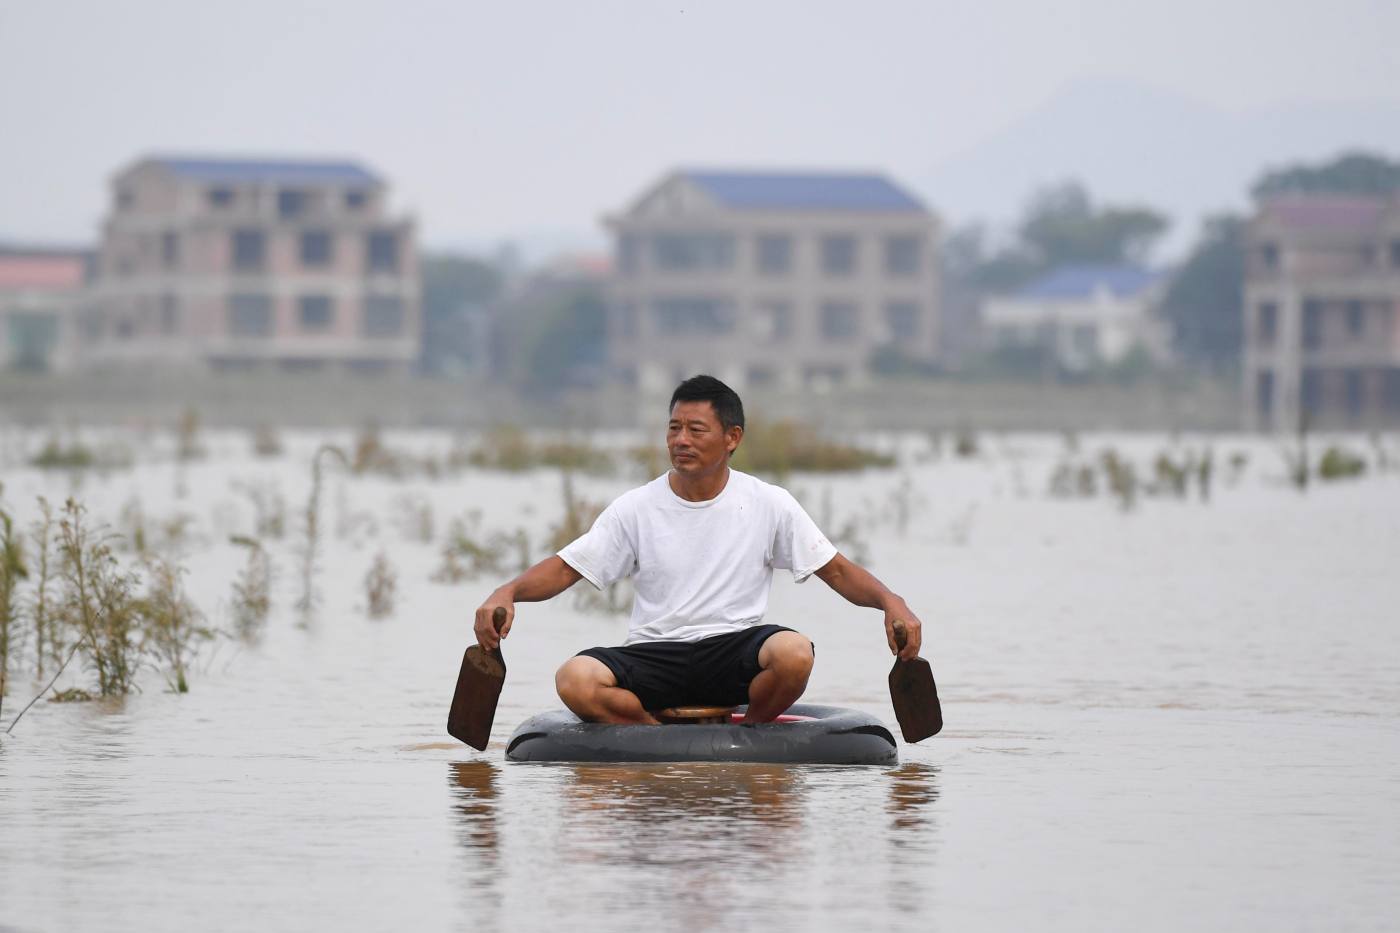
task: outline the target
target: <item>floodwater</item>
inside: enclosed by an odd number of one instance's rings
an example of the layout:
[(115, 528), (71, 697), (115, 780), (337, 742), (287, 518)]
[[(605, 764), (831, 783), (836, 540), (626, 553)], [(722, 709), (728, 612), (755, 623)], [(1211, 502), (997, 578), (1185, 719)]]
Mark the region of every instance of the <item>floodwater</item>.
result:
[[(226, 625), (231, 582), (244, 557), (227, 535), (252, 532), (252, 505), (233, 483), (258, 479), (284, 495), (289, 533), (267, 543), (278, 559), (274, 613), (260, 644), (206, 647), (187, 696), (167, 693), (154, 673), (123, 703), (37, 704), (0, 744), (0, 928), (21, 931), (306, 930), (779, 930), (1242, 930), (1394, 930), (1400, 903), (1400, 472), (1319, 486), (1302, 495), (1285, 486), (1278, 449), (1263, 441), (1213, 438), (1219, 463), (1234, 449), (1250, 454), (1242, 479), (1230, 485), (1221, 465), (1211, 500), (1147, 499), (1126, 513), (1110, 499), (1052, 500), (1045, 489), (1063, 443), (1053, 436), (996, 438), (975, 460), (927, 459), (917, 438), (875, 440), (905, 449), (903, 468), (836, 478), (797, 476), (788, 483), (833, 535), (857, 520), (856, 551), (920, 613), (947, 723), (941, 736), (901, 749), (897, 768), (507, 764), (502, 740), (527, 715), (553, 706), (552, 670), (577, 649), (622, 639), (625, 617), (578, 610), (571, 595), (522, 609), (504, 651), (509, 671), (490, 748), (479, 754), (445, 736), (444, 721), (473, 609), (495, 582), (432, 583), (448, 517), (480, 508), (482, 529), (528, 528), (537, 547), (560, 510), (560, 475), (550, 471), (397, 480), (327, 474), (319, 610), (304, 628), (296, 623), (298, 525), (317, 437), (291, 437), (283, 459), (255, 460), (241, 435), (213, 436), (210, 458), (181, 468), (165, 455), (168, 441), (133, 436), (138, 466), (76, 481), (19, 465), (40, 439), (11, 432), (4, 439), (4, 501), (27, 525), (36, 494), (77, 496), (114, 523), (123, 504), (139, 499), (152, 527), (184, 512), (189, 526), (181, 541), (189, 589), (214, 624)], [(820, 583), (776, 579), (769, 617), (808, 632), (819, 648), (809, 699), (867, 710), (893, 723), (885, 682), (890, 662), (877, 613), (848, 606)], [(399, 574), (394, 615), (367, 619), (362, 578), (381, 547)], [(1166, 437), (1081, 438), (1086, 457), (1112, 443), (1146, 465)], [(411, 540), (413, 496), (435, 510), (434, 543)], [(578, 494), (604, 501), (639, 478), (579, 479)], [(12, 680), (3, 725), (31, 693), (26, 674)], [(405, 435), (389, 442), (445, 450), (448, 437)]]

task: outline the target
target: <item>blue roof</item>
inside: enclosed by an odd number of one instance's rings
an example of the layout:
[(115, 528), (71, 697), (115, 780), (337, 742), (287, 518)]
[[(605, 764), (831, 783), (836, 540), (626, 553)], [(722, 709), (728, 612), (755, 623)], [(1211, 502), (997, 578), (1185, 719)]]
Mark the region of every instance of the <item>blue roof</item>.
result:
[(866, 174), (720, 172), (684, 170), (681, 175), (727, 207), (743, 209), (908, 211), (925, 211), (923, 204), (883, 176)]
[(1027, 299), (1079, 299), (1091, 297), (1102, 289), (1119, 298), (1132, 297), (1159, 281), (1165, 273), (1130, 265), (1090, 264), (1076, 264), (1058, 267), (1020, 291), (1016, 297)]
[(379, 183), (379, 178), (358, 164), (346, 161), (304, 161), (282, 160), (214, 159), (172, 157), (156, 157), (150, 160), (183, 177), (201, 181), (238, 183), (243, 182), (298, 183), (329, 183), (374, 185)]

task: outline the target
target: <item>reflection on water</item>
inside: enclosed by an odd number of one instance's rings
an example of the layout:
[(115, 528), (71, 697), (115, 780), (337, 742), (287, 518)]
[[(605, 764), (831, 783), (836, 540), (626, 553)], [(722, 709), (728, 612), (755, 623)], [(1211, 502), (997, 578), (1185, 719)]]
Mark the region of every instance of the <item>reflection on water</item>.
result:
[(931, 837), (929, 832), (933, 827), (930, 806), (938, 799), (939, 793), (936, 780), (939, 771), (937, 767), (917, 762), (908, 762), (888, 774), (890, 792), (888, 810), (891, 815), (891, 842), (898, 846), (925, 847)]
[(926, 905), (920, 879), (931, 873), (938, 768), (913, 761), (893, 770), (760, 764), (540, 764), (496, 766), (483, 760), (451, 764), (451, 820), (473, 883), (469, 901), (481, 925), (526, 923), (554, 908), (590, 919), (587, 929), (640, 929), (663, 917), (668, 928), (707, 930), (750, 926), (761, 918), (812, 917), (814, 908), (833, 922), (875, 896), (895, 915), (909, 917)]

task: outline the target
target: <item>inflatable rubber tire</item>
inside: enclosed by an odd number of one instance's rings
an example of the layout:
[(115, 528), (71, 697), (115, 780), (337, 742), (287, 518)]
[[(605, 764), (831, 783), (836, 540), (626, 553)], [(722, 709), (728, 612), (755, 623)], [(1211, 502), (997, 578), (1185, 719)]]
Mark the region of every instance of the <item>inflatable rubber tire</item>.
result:
[(711, 724), (649, 726), (584, 723), (566, 709), (537, 714), (524, 722), (511, 735), (505, 754), (508, 760), (522, 762), (686, 762), (698, 761), (871, 765), (893, 765), (899, 761), (894, 737), (879, 720), (856, 710), (812, 704), (797, 704), (786, 713), (802, 720), (755, 725)]

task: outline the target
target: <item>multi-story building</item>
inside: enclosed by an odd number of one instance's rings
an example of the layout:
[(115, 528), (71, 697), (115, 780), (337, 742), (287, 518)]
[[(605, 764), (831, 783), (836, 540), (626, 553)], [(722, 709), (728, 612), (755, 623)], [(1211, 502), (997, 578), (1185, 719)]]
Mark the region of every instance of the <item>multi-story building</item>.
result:
[(651, 391), (668, 391), (680, 379), (704, 370), (734, 385), (821, 388), (864, 381), (873, 356), (881, 350), (912, 361), (932, 362), (938, 349), (938, 220), (921, 202), (880, 175), (676, 171), (649, 189), (624, 213), (605, 219), (615, 238), (615, 270), (609, 304), (609, 366), (615, 380)]
[(93, 255), (86, 250), (31, 247), (0, 247), (0, 368), (36, 371), (62, 371), (73, 364), (75, 325), (89, 299), (89, 274)]
[(291, 368), (313, 368), (332, 363), (365, 369), (404, 368), (416, 361), (420, 351), (420, 279), (412, 220), (388, 216), (386, 183), (355, 163), (152, 157), (119, 172), (112, 184), (113, 202), (102, 231), (97, 304), (85, 318), (82, 329), (84, 356), (97, 362), (162, 360), (224, 367), (274, 363)]
[(1036, 347), (1066, 371), (1081, 372), (1098, 365), (1120, 363), (1135, 351), (1144, 352), (1154, 362), (1166, 362), (1170, 335), (1154, 312), (1167, 280), (1162, 272), (1127, 265), (1077, 264), (1058, 267), (1014, 294), (986, 299), (982, 312), (984, 332), (991, 349)]
[(1246, 423), (1265, 430), (1293, 430), (1305, 416), (1311, 424), (1367, 426), (1400, 423), (1400, 197), (1351, 197), (1295, 195), (1261, 201), (1249, 227), (1244, 302), (1243, 388)]

